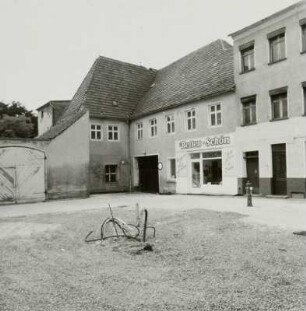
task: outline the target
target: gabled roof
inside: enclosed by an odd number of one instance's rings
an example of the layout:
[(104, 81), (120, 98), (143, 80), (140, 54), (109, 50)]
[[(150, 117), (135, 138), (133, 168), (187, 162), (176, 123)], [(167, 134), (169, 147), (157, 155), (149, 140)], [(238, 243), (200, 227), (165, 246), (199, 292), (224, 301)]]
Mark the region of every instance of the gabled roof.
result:
[(135, 118), (151, 113), (168, 109), (184, 104), (211, 97), (220, 95), (227, 92), (234, 91), (233, 54), (233, 47), (225, 41), (221, 40), (217, 40), (191, 53), (157, 72), (154, 82), (141, 100), (134, 111), (133, 116)]
[(136, 106), (144, 95), (152, 83), (156, 73), (155, 70), (136, 65), (123, 62), (100, 56), (95, 62), (89, 71), (73, 98), (68, 108), (65, 113), (66, 116), (84, 107), (88, 109), (91, 117), (121, 119), (129, 119)]

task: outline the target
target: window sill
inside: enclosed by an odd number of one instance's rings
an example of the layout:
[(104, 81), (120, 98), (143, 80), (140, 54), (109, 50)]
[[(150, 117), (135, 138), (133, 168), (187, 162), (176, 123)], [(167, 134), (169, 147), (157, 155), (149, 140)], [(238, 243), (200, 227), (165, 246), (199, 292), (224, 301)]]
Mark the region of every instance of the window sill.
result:
[(251, 72), (255, 71), (255, 68), (252, 68), (252, 69), (245, 71), (241, 71), (240, 74), (241, 75)]
[(252, 122), (254, 123), (242, 124), (241, 127), (245, 127), (255, 125), (257, 125), (257, 122)]
[(287, 58), (284, 58), (276, 61), (270, 62), (269, 61), (268, 65), (273, 65), (283, 61), (287, 60)]
[(288, 120), (290, 118), (288, 117), (282, 117), (284, 118), (279, 118), (271, 119), (270, 122), (280, 121), (284, 120)]

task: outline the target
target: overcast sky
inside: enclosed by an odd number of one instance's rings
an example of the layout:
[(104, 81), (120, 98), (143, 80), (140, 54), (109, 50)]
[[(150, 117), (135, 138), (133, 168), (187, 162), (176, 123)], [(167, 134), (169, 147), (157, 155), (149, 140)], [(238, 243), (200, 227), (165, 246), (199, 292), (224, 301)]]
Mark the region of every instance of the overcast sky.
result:
[(128, 62), (158, 69), (163, 67), (198, 48), (220, 38), (232, 43), (227, 34), (240, 29), (298, 1), (296, 0), (0, 0), (0, 101), (20, 101), (29, 109), (35, 109), (50, 100), (71, 99), (95, 59), (100, 55)]

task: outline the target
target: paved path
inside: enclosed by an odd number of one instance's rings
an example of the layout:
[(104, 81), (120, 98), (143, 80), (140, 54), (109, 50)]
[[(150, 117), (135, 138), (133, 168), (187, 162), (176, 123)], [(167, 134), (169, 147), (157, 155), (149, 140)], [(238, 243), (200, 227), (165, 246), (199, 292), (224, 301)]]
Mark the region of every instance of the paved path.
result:
[(253, 200), (254, 207), (246, 207), (246, 197), (188, 195), (161, 195), (137, 193), (128, 194), (124, 193), (119, 194), (109, 194), (93, 195), (89, 198), (83, 199), (65, 200), (40, 203), (0, 206), (0, 220), (4, 218), (37, 214), (60, 213), (68, 213), (85, 210), (94, 209), (107, 208), (109, 203), (113, 206), (133, 206), (137, 203), (148, 209), (159, 208), (184, 210), (188, 209), (199, 208), (223, 212), (234, 212), (250, 216), (243, 219), (244, 221), (255, 224), (261, 224), (293, 231), (296, 230), (306, 230), (306, 199), (278, 199), (255, 197)]

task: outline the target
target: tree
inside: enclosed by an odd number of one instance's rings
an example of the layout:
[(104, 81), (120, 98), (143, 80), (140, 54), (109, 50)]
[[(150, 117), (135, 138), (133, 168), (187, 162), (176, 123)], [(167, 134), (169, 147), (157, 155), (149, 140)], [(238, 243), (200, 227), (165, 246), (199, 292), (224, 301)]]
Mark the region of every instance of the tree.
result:
[(14, 101), (8, 104), (0, 102), (0, 137), (5, 138), (34, 138), (37, 134), (37, 118), (32, 111), (29, 111), (19, 102)]

